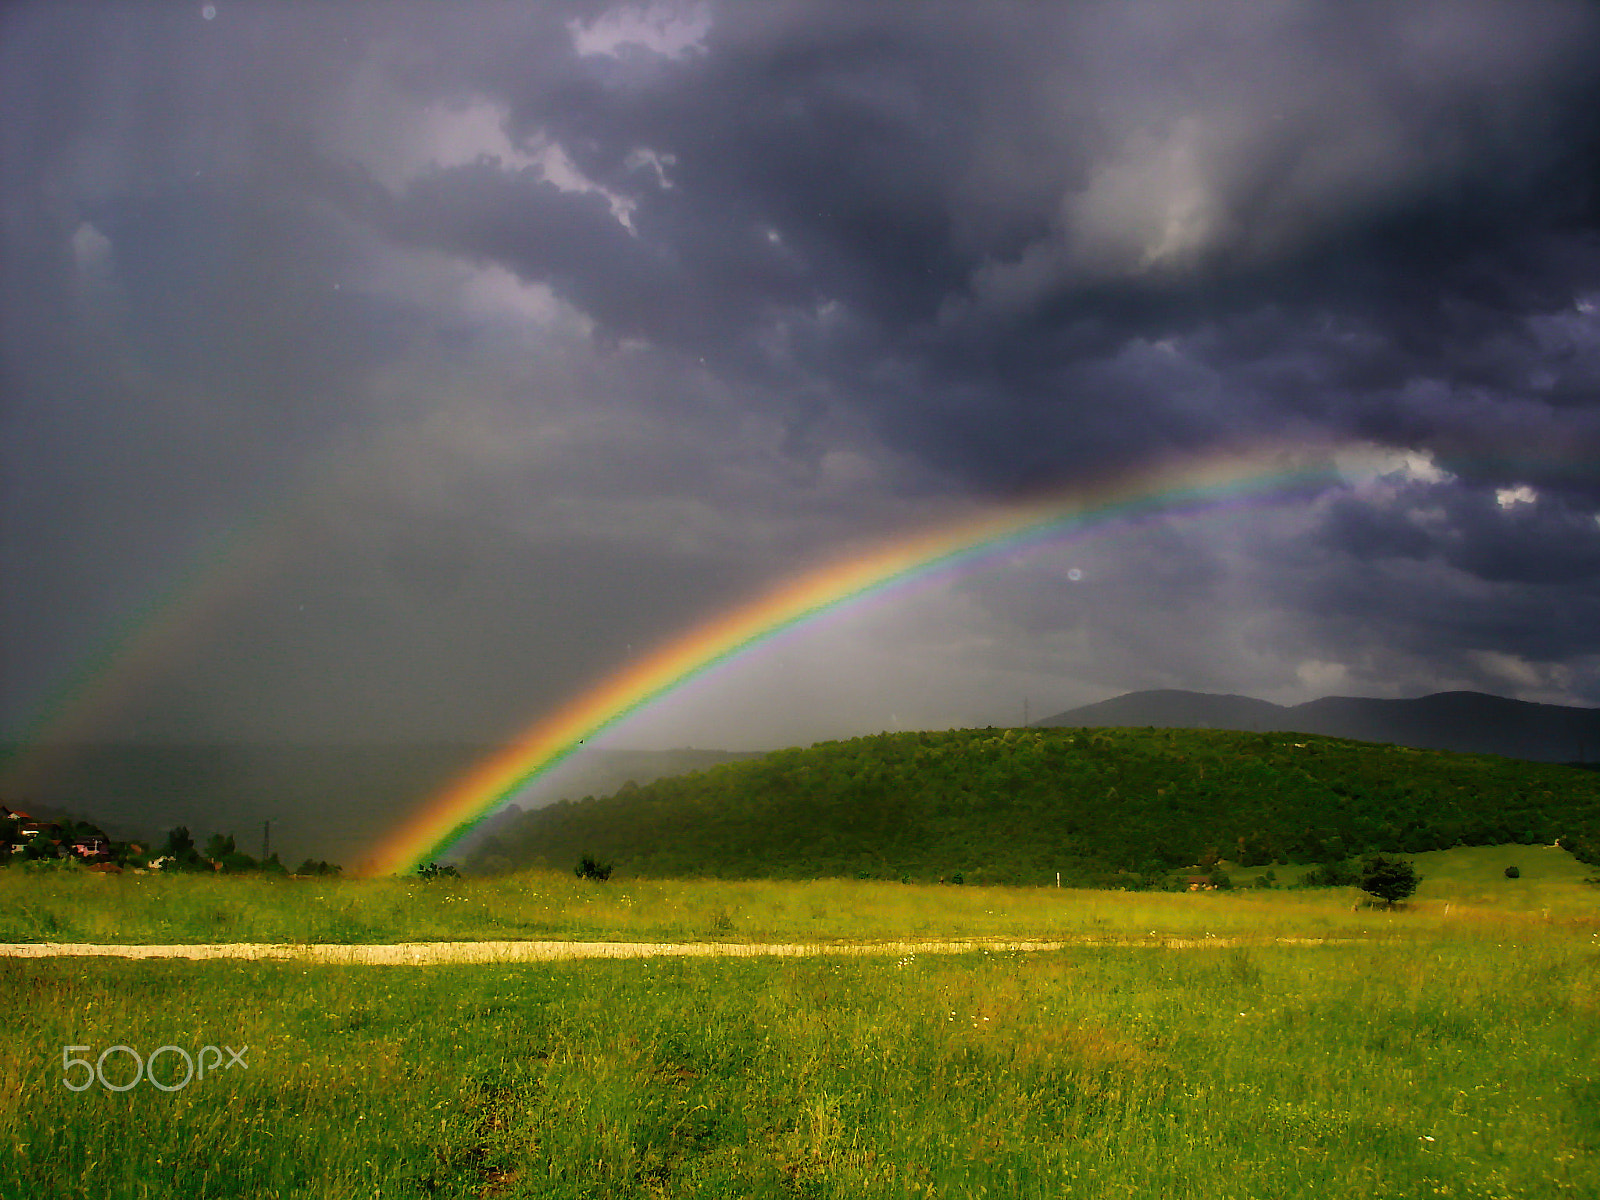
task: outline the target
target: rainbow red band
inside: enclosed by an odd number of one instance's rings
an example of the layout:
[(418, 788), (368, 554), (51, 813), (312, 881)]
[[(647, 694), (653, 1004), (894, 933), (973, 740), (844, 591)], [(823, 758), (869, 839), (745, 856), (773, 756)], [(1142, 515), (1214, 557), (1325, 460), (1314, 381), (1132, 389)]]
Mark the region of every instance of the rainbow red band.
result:
[(825, 612), (948, 569), (967, 569), (1030, 544), (1144, 512), (1204, 507), (1333, 479), (1327, 456), (1295, 458), (1280, 452), (1210, 459), (1183, 469), (1149, 472), (958, 522), (810, 571), (666, 643), (534, 723), (521, 737), (476, 765), (451, 786), (422, 804), (377, 847), (366, 874), (401, 873), (444, 853), (479, 822), (591, 738), (739, 654)]

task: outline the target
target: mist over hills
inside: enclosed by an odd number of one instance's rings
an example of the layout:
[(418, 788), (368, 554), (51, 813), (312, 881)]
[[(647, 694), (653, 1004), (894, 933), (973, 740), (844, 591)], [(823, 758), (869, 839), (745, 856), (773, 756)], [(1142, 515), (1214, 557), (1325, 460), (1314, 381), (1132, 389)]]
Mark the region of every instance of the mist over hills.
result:
[(1542, 762), (1584, 762), (1600, 756), (1600, 710), (1528, 702), (1469, 691), (1442, 692), (1415, 699), (1380, 699), (1331, 696), (1289, 707), (1249, 697), (1166, 689), (1135, 692), (1062, 712), (1035, 722), (1040, 727), (1146, 727), (1211, 729), (1250, 732), (1293, 732), (1466, 753), (1491, 754)]
[[(417, 805), (442, 790), (497, 748), (482, 743), (442, 742), (325, 744), (209, 742), (88, 743), (48, 747), (48, 770), (33, 771), (26, 786), (0, 788), (0, 803), (48, 820), (67, 816), (92, 820), (117, 840), (157, 841), (172, 827), (184, 824), (201, 842), (212, 833), (235, 834), (241, 849), (253, 855), (261, 849), (264, 822), (270, 821), (270, 846), (290, 866), (308, 857), (341, 863), (347, 870), (360, 866), (376, 841)], [(593, 750), (555, 769), (528, 789), (521, 802), (532, 808), (562, 799), (615, 792), (630, 781), (640, 784), (761, 753), (677, 748), (664, 751)], [(467, 850), (499, 821), (513, 819), (522, 811), (512, 804), (460, 847)], [(0, 763), (11, 763), (27, 753), (22, 746), (0, 745)]]
[(516, 823), (527, 812), (564, 799), (611, 795), (631, 785), (644, 785), (661, 778), (704, 770), (725, 763), (763, 757), (768, 751), (733, 751), (691, 748), (682, 748), (659, 751), (633, 750), (593, 750), (560, 767), (531, 786), (521, 797), (523, 803), (509, 803), (452, 848), (451, 859), (471, 854), (487, 840)]
[[(285, 861), (313, 857), (359, 867), (381, 834), (494, 750), (491, 746), (461, 742), (339, 744), (155, 743), (89, 743), (52, 748), (48, 771), (36, 772), (27, 788), (0, 790), (0, 801), (43, 817), (70, 815), (95, 820), (120, 839), (156, 839), (174, 825), (186, 824), (199, 839), (216, 832), (235, 834), (247, 853), (259, 850), (263, 823), (271, 820), (271, 845)], [(1600, 710), (1531, 703), (1472, 692), (1447, 692), (1407, 701), (1328, 697), (1289, 708), (1245, 696), (1163, 690), (1136, 692), (1041, 719), (1034, 726), (1143, 727), (1301, 733), (1548, 762), (1600, 759)], [(455, 849), (452, 857), (475, 857), (489, 840), (512, 829), (526, 816), (562, 799), (615, 795), (625, 787), (763, 757), (763, 753), (684, 748), (664, 751), (588, 750), (549, 772)], [(0, 746), (0, 762), (15, 761), (23, 748)]]
[(8, 787), (0, 798), (8, 806), (42, 816), (65, 814), (94, 821), (114, 836), (141, 841), (158, 840), (172, 827), (185, 825), (200, 842), (213, 833), (233, 834), (242, 850), (254, 856), (261, 848), (264, 823), (270, 820), (270, 847), (290, 866), (310, 856), (357, 867), (376, 840), (413, 806), (451, 781), (487, 751), (486, 747), (459, 743), (354, 744), (207, 742), (90, 743), (49, 748), (48, 769), (32, 771), (25, 787)]

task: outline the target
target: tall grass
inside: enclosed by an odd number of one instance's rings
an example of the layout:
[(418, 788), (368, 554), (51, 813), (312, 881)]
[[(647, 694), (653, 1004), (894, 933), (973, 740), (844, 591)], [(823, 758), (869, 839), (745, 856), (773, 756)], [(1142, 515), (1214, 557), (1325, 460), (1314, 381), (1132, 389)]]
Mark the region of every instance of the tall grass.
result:
[[(1255, 944), (1213, 951), (1087, 946), (1048, 953), (770, 960), (644, 960), (419, 968), (178, 961), (0, 961), (0, 997), (8, 1014), (0, 1047), (0, 1196), (106, 1197), (1054, 1197), (1588, 1197), (1600, 1192), (1600, 935), (1542, 919), (1497, 942), (1494, 925), (1413, 926), (1385, 940), (1311, 946)], [(248, 1064), (167, 1094), (144, 1085), (122, 1094), (62, 1087), (61, 1046), (249, 1045)]]
[[(112, 877), (88, 873), (0, 871), (0, 941), (159, 942), (380, 942), (402, 940), (576, 939), (671, 941), (834, 941), (968, 937), (1036, 937), (1373, 936), (1454, 922), (1474, 914), (1485, 920), (1583, 920), (1600, 910), (1600, 889), (1581, 881), (1589, 869), (1554, 848), (1513, 846), (1454, 850), (1414, 856), (1425, 882), (1404, 914), (1358, 908), (1354, 890), (1295, 891), (1243, 889), (1193, 894), (1128, 893), (1067, 889), (938, 886), (847, 880), (790, 881), (642, 880), (600, 883), (550, 871), (469, 880), (289, 880), (241, 876), (127, 875)], [(1280, 879), (1291, 881), (1302, 868), (1278, 867)], [(1503, 868), (1520, 864), (1521, 879), (1505, 879)], [(1239, 874), (1247, 883), (1258, 871)]]

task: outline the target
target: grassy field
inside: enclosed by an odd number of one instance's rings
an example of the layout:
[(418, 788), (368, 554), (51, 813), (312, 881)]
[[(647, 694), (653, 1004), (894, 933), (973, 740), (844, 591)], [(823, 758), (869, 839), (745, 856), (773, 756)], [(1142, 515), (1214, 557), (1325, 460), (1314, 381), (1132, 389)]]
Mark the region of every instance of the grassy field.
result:
[[(1, 960), (0, 1197), (1163, 1197), (1591, 1197), (1600, 1193), (1600, 892), (1554, 853), (1518, 847), (1522, 880), (1503, 880), (1504, 854), (1455, 850), (1418, 863), (1429, 878), (1414, 908), (1351, 913), (1346, 892), (1150, 895), (864, 885), (627, 885), (631, 895), (553, 878), (521, 881), (570, 936), (729, 935), (718, 915), (768, 936), (814, 922), (813, 934), (847, 940), (899, 931), (920, 905), (939, 936), (1071, 930), (1144, 938), (1151, 930), (1232, 934), (1232, 946), (1082, 945), (1054, 952), (785, 959), (637, 960), (410, 968), (223, 961)], [(145, 1080), (115, 1093), (62, 1055), (93, 1061), (117, 1044), (149, 1057), (159, 1046), (243, 1048), (244, 1061), (165, 1092)], [(425, 892), (369, 883), (325, 890), (351, 903), (491, 907), (517, 880)], [(67, 891), (80, 928), (135, 929), (120, 892)], [(102, 1065), (108, 1084), (134, 1080), (133, 1059), (116, 1051)], [(180, 1056), (168, 1050), (151, 1069), (169, 1087), (185, 1078)], [(486, 927), (482, 912), (442, 923), (439, 937)], [(1273, 938), (1333, 933), (1351, 940), (1282, 945)], [(222, 903), (206, 889), (167, 903)], [(282, 888), (310, 905), (313, 884)]]
[[(0, 870), (0, 941), (134, 943), (239, 941), (370, 943), (403, 940), (579, 939), (670, 941), (841, 941), (909, 938), (1130, 936), (1380, 934), (1395, 927), (1397, 915), (1353, 907), (1354, 889), (1188, 894), (1124, 893), (1048, 888), (986, 888), (855, 881), (635, 881), (598, 883), (548, 871), (469, 880), (289, 880), (248, 876), (128, 875)], [(1412, 856), (1425, 880), (1402, 922), (1406, 929), (1440, 924), (1462, 914), (1537, 911), (1558, 919), (1595, 913), (1600, 890), (1581, 881), (1596, 872), (1555, 847), (1515, 846), (1461, 848)], [(1281, 882), (1294, 882), (1306, 866), (1273, 867)], [(1245, 885), (1265, 871), (1260, 868), (1234, 874)], [(1521, 879), (1505, 879), (1507, 865), (1519, 865)]]

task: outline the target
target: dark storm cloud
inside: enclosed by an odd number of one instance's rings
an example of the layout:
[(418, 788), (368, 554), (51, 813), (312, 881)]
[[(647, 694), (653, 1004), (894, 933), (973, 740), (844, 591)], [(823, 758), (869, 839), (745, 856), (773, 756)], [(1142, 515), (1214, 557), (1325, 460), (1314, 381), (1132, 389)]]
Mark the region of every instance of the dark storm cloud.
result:
[[(1508, 422), (1536, 447), (1564, 439), (1593, 444), (1594, 323), (1564, 352), (1543, 343), (1535, 325), (1569, 312), (1600, 280), (1600, 86), (1591, 67), (1600, 51), (1600, 24), (1586, 5), (1435, 4), (1355, 9), (1321, 4), (1168, 6), (732, 5), (714, 10), (703, 46), (672, 58), (625, 45), (613, 55), (557, 55), (541, 40), (539, 70), (517, 71), (518, 41), (475, 80), (506, 106), (513, 135), (558, 142), (587, 178), (630, 205), (626, 229), (596, 192), (574, 195), (487, 161), (420, 179), (395, 202), (408, 233), (549, 282), (615, 337), (642, 337), (753, 369), (809, 373), (874, 413), (883, 435), (984, 487), (1036, 483), (1098, 459), (1132, 460), (1155, 447), (1199, 447), (1234, 436), (1284, 434), (1305, 418), (1329, 431), (1465, 453), (1503, 446)], [(463, 81), (441, 68), (412, 80), (445, 92)]]
[(468, 258), (502, 264), (525, 280), (548, 284), (592, 318), (611, 339), (647, 337), (687, 350), (707, 350), (737, 338), (754, 336), (772, 313), (804, 300), (808, 290), (796, 270), (751, 231), (729, 230), (698, 245), (693, 231), (677, 231), (671, 238), (658, 238), (651, 224), (633, 235), (619, 223), (601, 194), (564, 191), (529, 169), (509, 175), (496, 160), (436, 171), (412, 184), (388, 227), (400, 239), (437, 246)]
[(1257, 441), (1414, 451), (1407, 479), (1221, 529), (1150, 530), (1083, 550), (1084, 586), (1008, 577), (959, 596), (904, 638), (958, 675), (989, 654), (988, 697), (1015, 693), (1007, 673), (1081, 670), (1097, 687), (1182, 686), (1391, 688), (1501, 677), (1522, 689), (1600, 698), (1591, 668), (1600, 408), (1600, 16), (1581, 3), (851, 4), (816, 2), (681, 6), (218, 3), (210, 21), (189, 5), (22, 6), (0, 19), (4, 207), (5, 553), (28, 568), (3, 583), (8, 662), (58, 680), (87, 638), (169, 583), (219, 534), (287, 508), (306, 524), (292, 564), (228, 626), (232, 642), (174, 675), (172, 700), (137, 715), (149, 727), (494, 730), (539, 710), (640, 650), (800, 567), (1012, 494)]
[(1397, 559), (1435, 561), (1492, 584), (1591, 585), (1600, 580), (1600, 526), (1592, 511), (1577, 511), (1555, 498), (1517, 500), (1511, 489), (1502, 489), (1499, 499), (1492, 490), (1414, 486), (1385, 503), (1374, 504), (1351, 496), (1334, 504), (1321, 534), (1328, 544), (1365, 563)]

